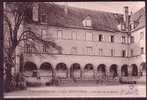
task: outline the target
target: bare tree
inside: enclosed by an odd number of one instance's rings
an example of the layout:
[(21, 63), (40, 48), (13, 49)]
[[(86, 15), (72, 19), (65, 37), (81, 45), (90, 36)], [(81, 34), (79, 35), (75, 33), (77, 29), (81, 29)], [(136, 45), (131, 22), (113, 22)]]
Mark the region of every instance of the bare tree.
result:
[[(5, 32), (4, 35), (8, 38), (8, 42), (6, 38), (4, 41), (9, 43), (8, 44), (7, 47), (5, 43), (4, 47), (5, 61), (5, 70), (6, 74), (5, 83), (6, 88), (5, 86), (6, 91), (9, 91), (10, 84), (12, 79), (12, 75), (11, 70), (12, 72), (12, 67), (15, 67), (15, 62), (14, 64), (15, 57), (15, 53), (16, 49), (22, 41), (27, 41), (40, 43), (44, 45), (48, 48), (52, 47), (53, 48), (54, 48), (60, 52), (61, 52), (62, 48), (55, 43), (54, 41), (50, 40), (44, 40), (35, 33), (30, 29), (27, 29), (21, 32), (21, 33), (19, 32), (20, 26), (25, 20), (24, 19), (28, 8), (33, 6), (33, 2), (8, 2), (4, 4), (6, 4), (6, 7), (4, 9), (4, 29), (6, 26), (8, 30), (5, 31), (7, 31), (7, 35)], [(14, 21), (13, 23), (11, 20), (11, 18), (8, 13), (11, 13), (13, 15)], [(38, 49), (33, 44), (33, 48), (36, 50)], [(8, 7), (9, 9), (9, 10), (7, 9)]]

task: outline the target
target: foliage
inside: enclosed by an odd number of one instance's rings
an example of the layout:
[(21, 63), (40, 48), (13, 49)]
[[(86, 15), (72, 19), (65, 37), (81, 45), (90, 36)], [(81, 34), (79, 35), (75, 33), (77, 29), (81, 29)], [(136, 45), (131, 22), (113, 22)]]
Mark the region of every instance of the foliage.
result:
[[(10, 83), (12, 82), (13, 78), (11, 71), (12, 71), (12, 67), (15, 67), (16, 52), (16, 48), (20, 45), (22, 41), (26, 41), (35, 42), (45, 45), (46, 45), (47, 49), (48, 48), (52, 47), (56, 49), (61, 53), (61, 49), (63, 49), (54, 42), (55, 41), (49, 40), (44, 40), (35, 33), (30, 29), (29, 28), (20, 32), (19, 31), (21, 26), (25, 20), (24, 20), (26, 13), (28, 9), (29, 8), (33, 6), (33, 2), (6, 2), (6, 7), (4, 9), (4, 28), (8, 27), (7, 28), (6, 31), (8, 32), (3, 34), (5, 35), (3, 36), (8, 37), (9, 40), (3, 42), (8, 42), (9, 45), (6, 48), (4, 44), (4, 48), (5, 64), (6, 79), (5, 86), (6, 91), (9, 91)], [(33, 45), (33, 47), (36, 51), (37, 50), (36, 45)], [(11, 15), (13, 16), (10, 16)]]

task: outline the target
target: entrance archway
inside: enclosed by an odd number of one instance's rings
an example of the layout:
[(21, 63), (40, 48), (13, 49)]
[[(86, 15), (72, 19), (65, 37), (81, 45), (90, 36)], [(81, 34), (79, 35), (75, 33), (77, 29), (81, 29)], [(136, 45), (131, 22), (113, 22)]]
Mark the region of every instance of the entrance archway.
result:
[(102, 73), (106, 74), (106, 65), (104, 64), (100, 64), (97, 68), (98, 73), (99, 72), (103, 72)]
[(53, 71), (52, 65), (50, 63), (46, 62), (45, 62), (41, 64), (40, 69), (43, 70)]
[(113, 78), (116, 78), (114, 77), (118, 76), (117, 69), (117, 65), (116, 64), (112, 64), (110, 67), (110, 72)]
[(40, 65), (39, 73), (40, 71), (40, 76), (45, 76), (52, 77), (53, 75), (53, 68), (51, 64), (47, 62), (45, 62)]
[(122, 64), (121, 71), (121, 76), (128, 76), (128, 66), (129, 65), (125, 64), (123, 66)]
[(136, 64), (132, 64), (131, 66), (132, 68), (131, 75), (133, 76), (137, 76), (138, 74), (138, 69)]
[(100, 64), (100, 66), (99, 64), (97, 68), (96, 79), (99, 80), (104, 80), (106, 77), (106, 65), (104, 64)]
[(23, 69), (24, 76), (28, 76), (37, 77), (37, 68), (36, 64), (30, 61), (26, 62), (25, 63)]
[(25, 63), (24, 66), (24, 71), (30, 71), (37, 70), (37, 67), (35, 63), (29, 61)]
[(67, 78), (68, 76), (68, 71), (67, 67), (65, 63), (58, 63), (56, 66), (55, 71), (56, 69), (56, 76), (59, 78)]
[(92, 64), (89, 63), (85, 65), (83, 75), (85, 79), (93, 79), (94, 77), (94, 69)]
[(140, 64), (141, 70), (141, 74), (142, 76), (146, 76), (146, 64), (147, 63), (143, 62)]
[(93, 65), (89, 63), (90, 64), (86, 64), (84, 68), (84, 70), (90, 71), (93, 70)]
[(81, 69), (80, 64), (76, 63), (74, 63), (73, 65), (72, 63), (70, 70), (70, 74), (71, 78), (81, 78)]

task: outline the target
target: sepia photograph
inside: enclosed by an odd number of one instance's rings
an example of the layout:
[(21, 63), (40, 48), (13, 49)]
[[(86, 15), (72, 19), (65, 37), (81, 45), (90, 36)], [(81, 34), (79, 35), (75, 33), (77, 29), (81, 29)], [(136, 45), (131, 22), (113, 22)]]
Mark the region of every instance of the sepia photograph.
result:
[(71, 98), (95, 97), (97, 98), (102, 97), (106, 98), (113, 97), (146, 97), (146, 46), (145, 5), (145, 1), (140, 1), (110, 2), (111, 1), (103, 2), (98, 2), (93, 2), (3, 2), (3, 24), (4, 46), (3, 52), (4, 54), (4, 98)]

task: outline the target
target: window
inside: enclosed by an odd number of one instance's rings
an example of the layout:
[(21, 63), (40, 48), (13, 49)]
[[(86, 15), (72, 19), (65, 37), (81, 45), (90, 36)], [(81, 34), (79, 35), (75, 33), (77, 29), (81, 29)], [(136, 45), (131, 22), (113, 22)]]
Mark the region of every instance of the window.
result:
[(41, 33), (42, 39), (46, 39), (47, 38), (47, 34), (46, 30), (41, 30)]
[(38, 5), (37, 5), (33, 7), (33, 12), (32, 10), (33, 14), (33, 19), (32, 17), (33, 21), (38, 21)]
[(131, 56), (133, 56), (133, 50), (131, 48)]
[(71, 50), (71, 54), (77, 54), (77, 47), (72, 47)]
[(124, 50), (122, 50), (122, 57), (125, 57), (126, 55), (126, 51)]
[(87, 53), (88, 55), (92, 55), (93, 49), (92, 47), (87, 47)]
[(99, 41), (101, 42), (103, 38), (101, 34), (99, 36)]
[(92, 36), (93, 38), (92, 33), (86, 33), (86, 40), (88, 41), (92, 41)]
[(144, 38), (144, 33), (142, 32), (140, 32), (140, 40)]
[(125, 43), (125, 36), (122, 36), (122, 43)]
[(111, 49), (111, 56), (114, 56), (115, 51), (113, 50), (115, 49)]
[(139, 22), (138, 21), (134, 21), (134, 28), (133, 26), (134, 29), (138, 26)]
[(41, 21), (42, 23), (46, 23), (47, 21), (46, 15), (41, 15)]
[(144, 54), (144, 49), (145, 48), (141, 47), (141, 54)]
[(62, 30), (58, 30), (57, 33), (58, 40), (59, 39), (63, 39), (63, 31)]
[(129, 26), (129, 29), (132, 30), (133, 30), (133, 24), (132, 22)]
[(129, 42), (134, 43), (134, 38), (135, 37), (131, 36), (131, 41)]
[(40, 18), (40, 22), (43, 23), (47, 23), (47, 13), (45, 9), (41, 9), (40, 13), (41, 11)]
[(43, 52), (47, 52), (47, 48), (46, 45), (43, 45)]
[(114, 36), (112, 34), (111, 37), (110, 41), (113, 42), (114, 42)]
[(83, 21), (83, 26), (86, 27), (91, 27), (92, 26), (92, 22), (90, 16), (86, 17)]
[(26, 51), (27, 53), (31, 53), (32, 51), (32, 46), (30, 44), (26, 44)]
[(91, 27), (92, 25), (91, 24), (91, 20), (84, 20), (83, 23), (84, 26), (87, 27)]
[(103, 49), (101, 48), (99, 48), (98, 52), (100, 57), (101, 56), (103, 55)]
[(121, 30), (125, 30), (125, 24), (121, 24)]
[(76, 32), (72, 32), (71, 36), (73, 40), (77, 40), (77, 33)]
[(86, 26), (91, 26), (91, 20), (87, 20), (86, 22)]

